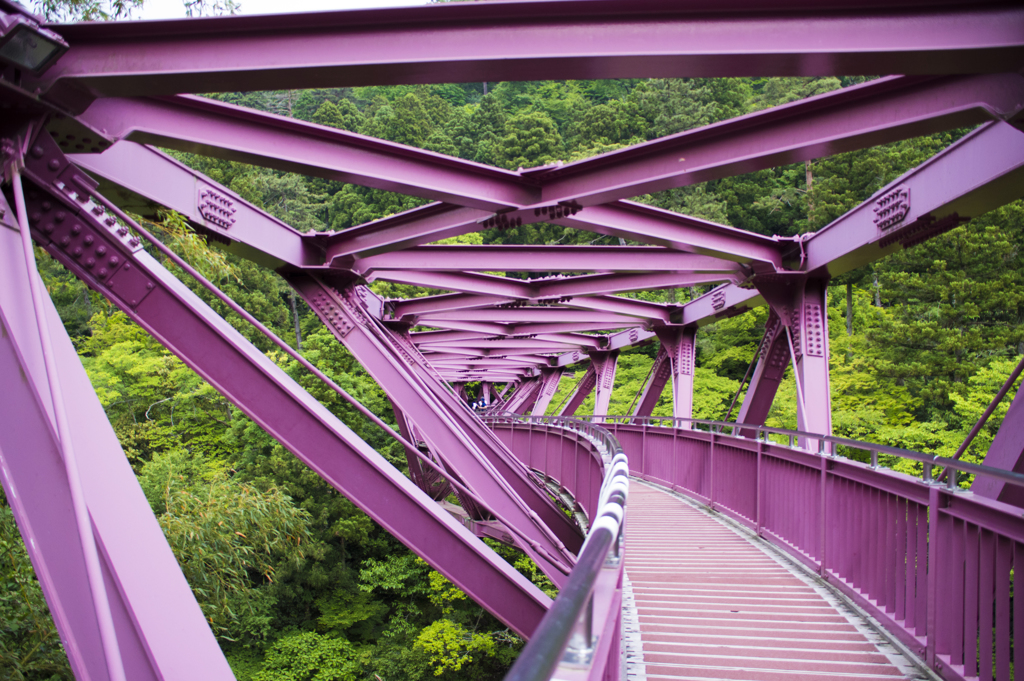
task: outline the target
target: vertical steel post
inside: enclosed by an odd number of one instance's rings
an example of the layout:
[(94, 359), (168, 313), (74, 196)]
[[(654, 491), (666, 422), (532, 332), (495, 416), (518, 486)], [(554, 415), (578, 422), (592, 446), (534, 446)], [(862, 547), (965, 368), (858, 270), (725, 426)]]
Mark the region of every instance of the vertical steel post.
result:
[(654, 328), (670, 361), (670, 372), (673, 388), (673, 414), (674, 418), (691, 419), (693, 415), (693, 397), (695, 358), (695, 344), (696, 328), (692, 326), (658, 326)]
[(605, 351), (601, 350), (592, 350), (588, 352), (591, 358), (591, 362), (595, 372), (595, 388), (596, 392), (594, 414), (602, 416), (607, 415), (614, 384), (618, 355), (618, 350)]
[(938, 592), (937, 570), (939, 563), (940, 548), (939, 543), (940, 530), (939, 515), (942, 498), (940, 487), (932, 485), (929, 490), (928, 548), (926, 622), (926, 648), (925, 661), (930, 668), (934, 669), (937, 662), (936, 651), (937, 630), (936, 607)]

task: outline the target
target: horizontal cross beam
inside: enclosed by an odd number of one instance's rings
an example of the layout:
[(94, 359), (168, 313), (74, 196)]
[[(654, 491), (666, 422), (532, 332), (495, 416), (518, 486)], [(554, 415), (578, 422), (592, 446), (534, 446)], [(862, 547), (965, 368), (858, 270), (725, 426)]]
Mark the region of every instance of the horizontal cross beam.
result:
[(55, 98), (84, 92), (104, 96), (285, 89), (418, 83), (601, 78), (852, 75), (887, 73), (962, 73), (1018, 70), (1024, 63), (1024, 16), (1019, 8), (1000, 3), (949, 6), (902, 1), (877, 5), (843, 0), (775, 9), (750, 1), (723, 3), (706, 0), (677, 5), (645, 0), (622, 4), (584, 1), (447, 4), (415, 8), (310, 13), (294, 15), (220, 17), (189, 20), (54, 27), (72, 47), (40, 84), (56, 83)]
[(401, 269), (449, 271), (578, 272), (654, 272), (737, 273), (740, 269), (737, 263), (715, 257), (681, 252), (677, 250), (640, 246), (593, 246), (447, 245), (429, 245), (357, 259), (352, 265), (353, 270), (360, 272)]

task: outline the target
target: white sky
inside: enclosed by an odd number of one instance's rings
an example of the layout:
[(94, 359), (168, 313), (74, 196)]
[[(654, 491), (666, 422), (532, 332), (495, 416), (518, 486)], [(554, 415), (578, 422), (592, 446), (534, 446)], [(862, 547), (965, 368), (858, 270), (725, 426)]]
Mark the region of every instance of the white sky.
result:
[[(299, 12), (386, 7), (411, 6), (428, 4), (426, 0), (254, 0), (241, 0), (241, 14), (270, 14), (286, 12)], [(184, 3), (180, 0), (146, 0), (141, 11), (132, 12), (135, 19), (164, 19), (185, 17)]]

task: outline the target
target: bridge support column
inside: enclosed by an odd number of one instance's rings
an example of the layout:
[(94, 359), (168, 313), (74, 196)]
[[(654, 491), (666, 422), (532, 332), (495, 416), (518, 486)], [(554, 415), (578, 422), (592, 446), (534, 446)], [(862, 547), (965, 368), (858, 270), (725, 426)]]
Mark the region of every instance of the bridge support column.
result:
[(796, 376), (802, 394), (798, 394), (798, 429), (813, 433), (832, 435), (832, 425), (829, 369), (829, 346), (827, 316), (827, 280), (811, 279), (805, 283), (802, 298), (794, 304), (790, 325), (793, 346), (796, 357)]
[(650, 417), (658, 401), (671, 374), (672, 369), (668, 354), (663, 345), (654, 361), (649, 378), (632, 414), (635, 417)]
[(563, 369), (559, 366), (558, 368), (546, 369), (541, 370), (540, 386), (537, 392), (538, 396), (531, 413), (533, 415), (544, 415), (557, 389), (563, 375)]
[(670, 361), (673, 390), (673, 417), (679, 419), (692, 419), (695, 358), (695, 341), (696, 329), (692, 327), (683, 327), (667, 326), (654, 328)]
[(827, 280), (794, 273), (763, 275), (754, 280), (759, 290), (768, 302), (779, 323), (778, 328), (773, 328), (771, 316), (761, 351), (765, 372), (755, 372), (755, 379), (769, 379), (761, 399), (755, 404), (751, 397), (759, 397), (753, 380), (739, 420), (756, 409), (759, 419), (751, 422), (763, 424), (771, 403), (768, 393), (773, 397), (785, 368), (785, 362), (778, 363), (783, 358), (792, 360), (797, 384), (797, 399), (798, 429), (814, 433), (831, 434), (832, 425), (829, 374), (829, 349), (827, 315)]
[(591, 358), (591, 364), (595, 372), (595, 381), (594, 386), (596, 390), (594, 415), (607, 415), (612, 391), (614, 386), (614, 379), (617, 366), (618, 350), (592, 350), (588, 352)]

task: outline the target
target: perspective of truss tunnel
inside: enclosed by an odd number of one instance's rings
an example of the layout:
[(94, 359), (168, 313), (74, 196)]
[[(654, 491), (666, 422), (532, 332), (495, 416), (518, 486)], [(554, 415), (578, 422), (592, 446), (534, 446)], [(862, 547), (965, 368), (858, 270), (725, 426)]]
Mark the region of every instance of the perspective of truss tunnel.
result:
[[(233, 676), (155, 520), (34, 267), (33, 242), (128, 315), (317, 473), (509, 627), (530, 640), (508, 678), (670, 678), (735, 679), (878, 678), (1008, 679), (1024, 658), (1024, 599), (1010, 599), (1013, 572), (1024, 560), (1024, 396), (1017, 395), (982, 466), (832, 437), (826, 297), (827, 281), (1024, 196), (1024, 10), (1017, 2), (940, 0), (715, 0), (566, 0), (458, 3), (399, 9), (147, 22), (47, 25), (8, 0), (0, 0), (0, 141), (4, 175), (0, 209), (0, 475), (75, 674), (80, 679), (229, 679)], [(186, 94), (392, 84), (556, 79), (884, 75), (881, 79), (579, 161), (512, 172)], [(158, 205), (180, 212), (211, 242), (280, 273), (392, 399), (409, 463), (408, 478), (367, 445), (144, 250), (143, 241), (212, 287), (126, 215), (153, 215)], [(965, 126), (973, 131), (815, 234), (770, 238), (632, 202), (628, 198)], [(186, 151), (431, 199), (428, 205), (336, 233), (300, 233), (154, 147)], [(771, 313), (737, 426), (691, 419), (696, 329), (765, 304)], [(630, 240), (633, 246), (431, 246), (448, 236), (541, 221)], [(619, 350), (645, 341), (661, 343), (658, 358), (632, 415), (606, 416)], [(554, 603), (480, 540), (491, 536), (523, 550), (561, 589)], [(763, 424), (788, 366), (796, 374), (799, 431), (774, 431)], [(924, 480), (836, 456), (837, 445), (923, 461)], [(709, 284), (717, 287), (686, 304), (657, 304), (616, 295), (628, 291)], [(557, 417), (543, 417), (566, 368), (587, 361), (589, 369)], [(411, 300), (383, 300), (366, 287), (376, 279), (449, 291)], [(466, 407), (459, 386), (480, 381), (491, 398), (484, 418)], [(671, 380), (674, 419), (650, 419), (655, 402)], [(487, 274), (494, 271), (586, 273), (526, 280)], [(594, 419), (571, 418), (590, 392), (597, 394)], [(970, 492), (956, 487), (957, 473), (977, 476)], [(437, 503), (451, 492), (461, 501), (454, 511)]]

